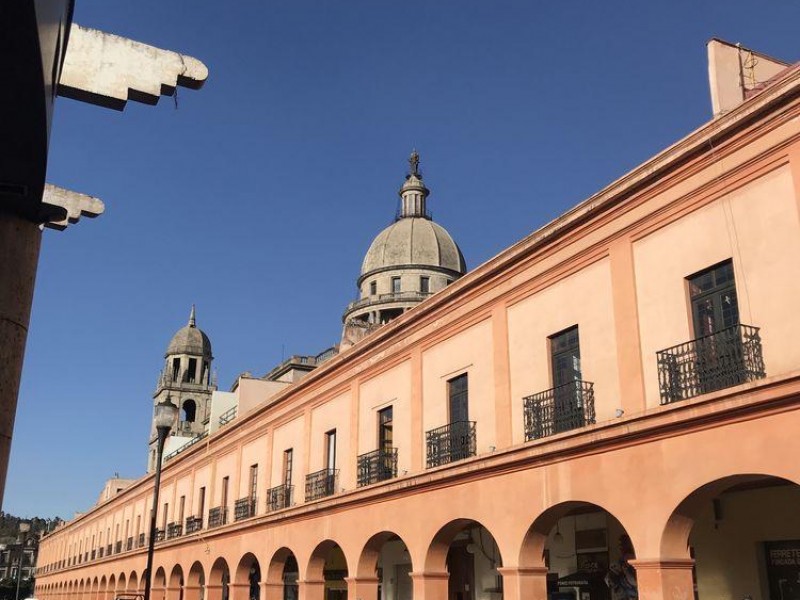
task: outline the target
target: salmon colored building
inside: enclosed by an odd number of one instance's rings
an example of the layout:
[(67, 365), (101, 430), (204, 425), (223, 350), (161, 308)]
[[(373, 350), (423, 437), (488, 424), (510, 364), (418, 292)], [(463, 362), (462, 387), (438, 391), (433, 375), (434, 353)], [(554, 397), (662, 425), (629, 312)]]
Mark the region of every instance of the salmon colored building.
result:
[[(164, 462), (152, 594), (159, 600), (512, 600), (735, 599), (800, 598), (800, 311), (800, 69), (715, 40), (708, 46), (715, 118), (576, 207), (392, 320), (300, 379), (269, 395), (257, 384), (239, 386), (239, 417)], [(40, 546), (35, 595), (42, 600), (105, 600), (142, 591), (153, 478), (149, 475), (45, 537)]]

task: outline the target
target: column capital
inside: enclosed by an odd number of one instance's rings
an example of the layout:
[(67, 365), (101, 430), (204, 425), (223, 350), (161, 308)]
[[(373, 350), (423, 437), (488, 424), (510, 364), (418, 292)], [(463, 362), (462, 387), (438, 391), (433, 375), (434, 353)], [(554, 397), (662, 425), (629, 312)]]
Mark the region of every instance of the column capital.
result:
[(689, 569), (693, 568), (695, 564), (695, 560), (690, 558), (660, 558), (656, 559), (636, 559), (630, 560), (627, 562), (638, 571), (643, 570), (674, 570)]
[(510, 566), (506, 567), (497, 567), (497, 571), (504, 576), (508, 575), (511, 576), (515, 575), (522, 576), (546, 576), (548, 572), (548, 568), (544, 566), (530, 567), (517, 567)]
[(350, 583), (378, 583), (380, 582), (379, 578), (375, 576), (369, 577), (344, 577), (345, 582)]
[(410, 572), (409, 574), (412, 579), (425, 580), (449, 580), (449, 573), (445, 572)]

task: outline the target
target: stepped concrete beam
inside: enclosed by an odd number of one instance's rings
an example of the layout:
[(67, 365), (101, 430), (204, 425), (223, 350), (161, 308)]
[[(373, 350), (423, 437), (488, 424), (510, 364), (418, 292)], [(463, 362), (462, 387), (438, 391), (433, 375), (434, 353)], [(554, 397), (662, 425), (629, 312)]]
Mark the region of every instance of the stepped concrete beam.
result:
[(208, 77), (208, 69), (203, 63), (195, 58), (144, 44), (130, 39), (89, 28), (73, 23), (58, 89), (58, 95), (122, 111), (129, 99), (154, 105), (161, 95), (173, 95), (177, 86), (199, 89)]
[(63, 208), (66, 212), (66, 218), (61, 220), (48, 222), (43, 225), (52, 229), (63, 230), (70, 224), (77, 223), (81, 216), (93, 218), (103, 213), (105, 208), (104, 203), (98, 198), (69, 190), (50, 184), (45, 184), (43, 203)]

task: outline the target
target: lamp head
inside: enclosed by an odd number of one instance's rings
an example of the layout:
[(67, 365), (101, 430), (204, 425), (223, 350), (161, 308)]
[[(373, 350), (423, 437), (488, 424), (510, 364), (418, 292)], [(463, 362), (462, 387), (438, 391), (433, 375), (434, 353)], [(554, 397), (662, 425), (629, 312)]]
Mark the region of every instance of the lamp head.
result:
[(168, 432), (171, 429), (175, 422), (178, 414), (178, 407), (172, 403), (170, 397), (169, 396), (162, 402), (156, 404), (154, 414), (154, 424), (157, 431), (161, 434)]

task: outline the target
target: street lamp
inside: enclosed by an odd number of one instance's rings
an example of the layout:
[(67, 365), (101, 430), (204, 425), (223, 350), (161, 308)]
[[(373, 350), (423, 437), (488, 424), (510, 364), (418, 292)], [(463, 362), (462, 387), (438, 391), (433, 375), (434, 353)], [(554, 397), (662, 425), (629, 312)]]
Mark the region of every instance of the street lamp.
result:
[(157, 435), (157, 450), (154, 480), (153, 502), (151, 512), (144, 595), (144, 600), (150, 600), (150, 596), (152, 577), (152, 571), (158, 502), (160, 483), (162, 458), (165, 441), (176, 420), (178, 413), (178, 407), (172, 403), (168, 395), (165, 400), (155, 406), (154, 416), (153, 420)]

